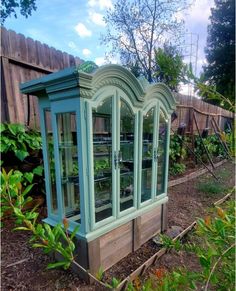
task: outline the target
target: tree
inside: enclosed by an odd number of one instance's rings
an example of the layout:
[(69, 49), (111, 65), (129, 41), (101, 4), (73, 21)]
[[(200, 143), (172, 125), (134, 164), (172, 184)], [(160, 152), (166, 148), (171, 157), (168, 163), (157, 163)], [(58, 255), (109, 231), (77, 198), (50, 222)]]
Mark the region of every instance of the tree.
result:
[(234, 100), (235, 84), (235, 15), (235, 0), (215, 0), (215, 7), (211, 9), (211, 15), (210, 17), (211, 23), (208, 28), (208, 36), (207, 41), (206, 56), (208, 64), (204, 69), (205, 81), (208, 81), (209, 84), (216, 87), (216, 91), (217, 91), (232, 101)]
[(180, 83), (183, 81), (183, 76), (185, 75), (186, 67), (186, 66), (183, 62), (183, 60), (180, 53), (177, 49), (176, 47), (169, 45), (165, 44), (163, 48), (161, 48), (155, 49), (155, 59), (157, 67), (157, 72), (153, 74), (157, 79), (157, 81), (162, 82), (169, 86), (170, 89), (176, 92), (178, 91)]
[(30, 16), (33, 10), (35, 11), (37, 7), (36, 6), (36, 0), (2, 0), (1, 3), (1, 24), (4, 24), (5, 20), (10, 16), (13, 14), (16, 19), (17, 17), (17, 9), (20, 9), (20, 14), (26, 17)]
[(135, 0), (131, 1), (121, 0), (116, 2), (113, 9), (109, 9), (104, 19), (107, 24), (107, 34), (102, 37), (103, 43), (112, 45), (111, 54), (119, 53), (122, 64), (137, 72), (141, 71), (142, 74), (147, 78), (149, 82), (153, 82), (153, 74), (156, 70), (156, 64), (154, 58), (155, 52), (155, 48), (160, 47), (169, 39), (176, 42), (180, 37), (183, 26), (183, 21), (176, 14), (189, 7), (189, 0), (170, 0), (166, 1), (160, 0)]

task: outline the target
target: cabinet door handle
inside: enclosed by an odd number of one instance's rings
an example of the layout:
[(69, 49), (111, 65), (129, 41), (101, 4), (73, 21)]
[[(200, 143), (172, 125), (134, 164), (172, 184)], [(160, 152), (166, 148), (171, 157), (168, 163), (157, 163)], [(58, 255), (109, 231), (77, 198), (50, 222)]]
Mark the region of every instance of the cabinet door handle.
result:
[(159, 154), (157, 149), (155, 149), (154, 152), (154, 161), (157, 162), (157, 161), (160, 156), (160, 154)]
[(122, 161), (123, 161), (122, 156), (122, 152), (120, 151), (118, 152), (114, 152), (114, 161), (115, 169), (117, 169)]

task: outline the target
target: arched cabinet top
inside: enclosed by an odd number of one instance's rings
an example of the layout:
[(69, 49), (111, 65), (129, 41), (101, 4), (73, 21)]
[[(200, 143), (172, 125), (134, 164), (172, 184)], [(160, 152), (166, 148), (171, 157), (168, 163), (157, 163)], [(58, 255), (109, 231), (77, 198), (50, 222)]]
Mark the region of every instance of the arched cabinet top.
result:
[(20, 88), (22, 93), (38, 96), (39, 98), (47, 96), (50, 101), (75, 98), (80, 98), (93, 99), (99, 91), (101, 92), (110, 86), (118, 88), (124, 92), (130, 100), (134, 107), (144, 108), (151, 99), (156, 99), (160, 101), (162, 107), (164, 107), (169, 114), (175, 109), (176, 101), (168, 87), (164, 84), (161, 83), (151, 84), (138, 79), (127, 69), (119, 65), (112, 64), (99, 67), (96, 71), (90, 74), (79, 71), (77, 67), (68, 68), (58, 72), (50, 74), (41, 78), (37, 79), (21, 84)]

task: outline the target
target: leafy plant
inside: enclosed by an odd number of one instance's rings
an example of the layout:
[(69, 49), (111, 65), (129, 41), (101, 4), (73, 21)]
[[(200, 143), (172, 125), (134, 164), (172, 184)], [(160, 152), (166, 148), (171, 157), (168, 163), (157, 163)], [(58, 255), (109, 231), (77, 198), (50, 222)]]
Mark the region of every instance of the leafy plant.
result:
[(113, 276), (111, 283), (112, 284), (108, 284), (107, 282), (106, 286), (111, 289), (116, 289), (120, 283), (122, 281), (118, 279), (114, 277)]
[(0, 126), (0, 134), (1, 132), (0, 141), (0, 152), (2, 153), (13, 152), (18, 159), (22, 161), (28, 156), (29, 156), (31, 150), (37, 150), (41, 149), (42, 145), (42, 142), (41, 137), (39, 132), (31, 130), (26, 131), (24, 126), (20, 124), (5, 124), (1, 123)]
[(21, 172), (12, 170), (8, 173), (3, 169), (1, 173), (1, 218), (7, 210), (11, 209), (18, 225), (20, 225), (13, 230), (21, 230), (30, 231), (32, 235), (30, 239), (30, 242), (34, 248), (42, 248), (46, 254), (47, 253), (55, 252), (60, 254), (63, 258), (63, 260), (48, 265), (48, 269), (59, 267), (68, 268), (74, 260), (73, 252), (75, 248), (73, 240), (78, 230), (78, 227), (75, 228), (71, 235), (69, 235), (68, 230), (69, 224), (67, 219), (63, 219), (63, 225), (59, 224), (54, 227), (52, 227), (45, 223), (42, 224), (37, 222), (37, 219), (39, 214), (36, 210), (37, 206), (30, 211), (24, 211), (24, 206), (33, 199), (27, 195), (34, 185), (30, 184), (24, 188), (22, 183), (23, 175)]
[(170, 175), (174, 176), (180, 174), (184, 173), (186, 169), (186, 166), (182, 163), (175, 163), (171, 165), (169, 171)]
[(170, 158), (170, 162), (173, 163), (180, 162), (178, 161), (185, 159), (187, 155), (187, 151), (185, 147), (183, 145), (182, 136), (178, 135), (179, 134), (175, 134), (171, 136), (170, 141), (170, 150), (169, 154)]
[(152, 276), (148, 283), (149, 289), (144, 290), (198, 290), (200, 286), (204, 286), (200, 289), (207, 291), (210, 287), (216, 290), (234, 290), (235, 276), (235, 209), (235, 203), (232, 201), (226, 204), (225, 210), (219, 207), (216, 208), (215, 215), (214, 217), (207, 216), (205, 219), (198, 219), (196, 229), (194, 233), (195, 241), (197, 242), (183, 244), (179, 241), (174, 241), (167, 237), (162, 237), (162, 241), (165, 247), (179, 251), (185, 251), (193, 253), (198, 257), (201, 268), (201, 271), (196, 272), (187, 270), (186, 268), (178, 269), (170, 273), (164, 272), (159, 272)]
[(104, 269), (102, 267), (101, 265), (97, 273), (96, 274), (96, 278), (100, 281), (102, 281), (104, 274)]

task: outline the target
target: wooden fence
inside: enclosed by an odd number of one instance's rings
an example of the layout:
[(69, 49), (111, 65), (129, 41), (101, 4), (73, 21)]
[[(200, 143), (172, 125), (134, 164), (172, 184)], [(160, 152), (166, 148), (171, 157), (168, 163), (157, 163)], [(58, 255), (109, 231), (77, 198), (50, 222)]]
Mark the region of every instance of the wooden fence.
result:
[[(38, 128), (39, 126), (38, 102), (36, 96), (29, 96), (30, 109), (28, 110), (28, 104), (27, 96), (20, 93), (19, 87), (20, 83), (25, 82), (62, 69), (68, 67), (78, 65), (84, 62), (79, 58), (75, 57), (66, 53), (55, 49), (32, 39), (28, 38), (21, 34), (17, 34), (11, 30), (7, 30), (3, 27), (1, 27), (1, 53), (0, 51), (1, 63), (1, 122), (5, 121), (15, 123), (21, 123), (26, 124), (28, 119), (30, 120), (29, 126), (33, 128)], [(30, 116), (28, 118), (28, 112), (30, 112)]]
[[(1, 121), (6, 122), (27, 124), (28, 119), (30, 128), (39, 128), (39, 123), (38, 102), (36, 96), (30, 96), (27, 100), (27, 96), (20, 93), (19, 84), (42, 76), (49, 73), (60, 70), (64, 68), (81, 64), (83, 61), (79, 58), (60, 51), (32, 39), (26, 37), (21, 34), (17, 34), (11, 30), (7, 30), (1, 26), (1, 50), (0, 54), (1, 60)], [(198, 126), (201, 131), (207, 127), (211, 127), (210, 117), (214, 117), (220, 128), (224, 129), (227, 121), (233, 119), (232, 113), (219, 107), (208, 104), (196, 98), (192, 98), (177, 94), (176, 98), (179, 102), (176, 112), (178, 117), (172, 124), (172, 129), (176, 130), (181, 124), (185, 123), (187, 127), (187, 132), (192, 133), (196, 131), (196, 126), (194, 123), (193, 112), (195, 112)]]

